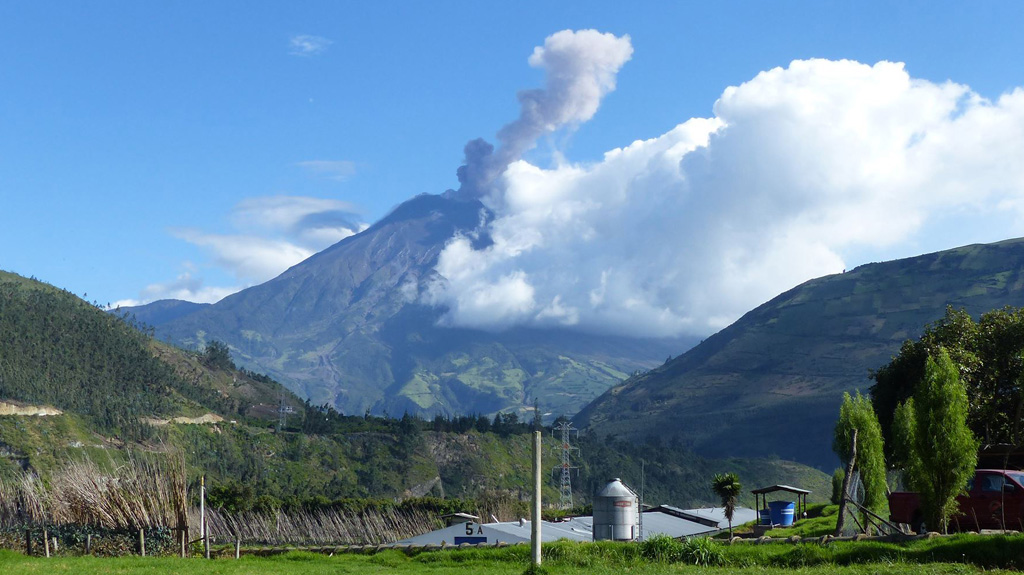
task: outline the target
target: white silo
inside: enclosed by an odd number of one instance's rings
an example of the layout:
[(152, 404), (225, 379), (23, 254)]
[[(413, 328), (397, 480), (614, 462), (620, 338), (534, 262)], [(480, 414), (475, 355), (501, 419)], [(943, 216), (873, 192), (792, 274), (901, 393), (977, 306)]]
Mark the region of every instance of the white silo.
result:
[(605, 540), (626, 541), (636, 540), (638, 533), (637, 526), (639, 509), (637, 495), (617, 478), (613, 478), (595, 497), (593, 504), (593, 537), (595, 541)]

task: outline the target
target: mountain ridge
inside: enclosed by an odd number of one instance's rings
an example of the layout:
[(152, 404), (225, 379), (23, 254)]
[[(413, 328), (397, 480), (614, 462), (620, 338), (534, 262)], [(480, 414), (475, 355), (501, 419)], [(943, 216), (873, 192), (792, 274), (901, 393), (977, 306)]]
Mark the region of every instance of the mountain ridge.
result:
[(837, 461), (830, 450), (831, 432), (843, 391), (867, 390), (871, 383), (868, 374), (888, 361), (905, 339), (917, 337), (928, 323), (941, 319), (947, 305), (966, 308), (973, 316), (1004, 305), (1024, 306), (1024, 239), (1013, 239), (991, 244), (977, 244), (903, 259), (863, 265), (847, 272), (810, 280), (771, 299), (677, 358), (614, 387), (579, 412), (573, 421), (582, 427), (639, 439), (652, 434), (676, 436), (699, 453), (725, 453), (738, 457), (772, 454), (829, 470)]

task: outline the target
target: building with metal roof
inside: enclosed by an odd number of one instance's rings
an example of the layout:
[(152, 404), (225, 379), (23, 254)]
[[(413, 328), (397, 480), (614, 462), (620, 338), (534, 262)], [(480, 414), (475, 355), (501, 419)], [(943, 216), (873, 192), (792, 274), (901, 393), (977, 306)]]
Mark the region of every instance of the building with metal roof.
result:
[[(493, 544), (501, 543), (512, 544), (529, 542), (531, 537), (531, 521), (525, 520), (509, 522), (483, 523), (468, 521), (396, 542), (396, 544), (417, 546), (426, 545)], [(562, 539), (577, 541), (590, 541), (592, 537), (591, 524), (580, 521), (580, 517), (561, 522), (542, 521), (541, 534), (543, 542), (552, 542)]]
[[(507, 544), (526, 543), (530, 541), (531, 531), (531, 522), (525, 519), (521, 521), (485, 523), (467, 521), (396, 542), (395, 545), (411, 545), (415, 546), (432, 545), (490, 544), (503, 543)], [(663, 505), (643, 511), (643, 537), (648, 538), (655, 535), (667, 535), (675, 538), (712, 535), (728, 528), (723, 508), (706, 508), (685, 510)], [(585, 516), (558, 522), (543, 521), (541, 528), (542, 542), (551, 542), (563, 539), (588, 542), (593, 540), (593, 517)], [(734, 512), (733, 525), (754, 521), (758, 514), (752, 509), (737, 507)]]

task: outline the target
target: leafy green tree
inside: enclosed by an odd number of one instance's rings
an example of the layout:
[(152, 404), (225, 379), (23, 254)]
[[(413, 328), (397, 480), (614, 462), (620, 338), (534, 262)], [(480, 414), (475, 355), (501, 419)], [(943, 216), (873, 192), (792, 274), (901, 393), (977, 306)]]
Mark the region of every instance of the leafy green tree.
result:
[(923, 515), (927, 524), (948, 531), (948, 519), (958, 511), (956, 496), (962, 493), (967, 482), (973, 475), (977, 460), (978, 442), (967, 424), (968, 412), (967, 392), (960, 379), (957, 367), (944, 349), (940, 349), (936, 356), (927, 358), (923, 379), (918, 384), (912, 397), (896, 409), (894, 425), (901, 437), (897, 453), (902, 454), (907, 483), (920, 494)]
[(255, 501), (255, 493), (252, 486), (233, 481), (212, 486), (207, 493), (207, 499), (209, 507), (223, 510), (230, 513), (238, 513), (248, 511), (253, 508)]
[(885, 452), (881, 429), (870, 400), (857, 392), (856, 396), (851, 397), (848, 393), (844, 394), (833, 442), (833, 449), (843, 462), (850, 460), (853, 430), (857, 429), (857, 446), (854, 470), (859, 472), (864, 488), (864, 507), (881, 515), (887, 503), (886, 496), (887, 489), (886, 478)]
[(231, 359), (229, 346), (223, 342), (216, 340), (212, 340), (206, 344), (202, 357), (204, 362), (208, 367), (226, 370), (235, 370), (235, 365)]
[(837, 505), (841, 502), (842, 496), (842, 486), (845, 474), (842, 468), (836, 468), (832, 476), (831, 481), (832, 493), (831, 491), (830, 502)]
[(720, 497), (729, 526), (730, 540), (733, 534), (732, 525), (732, 521), (737, 502), (737, 498), (741, 492), (741, 484), (737, 475), (731, 472), (721, 474), (716, 474), (712, 480), (712, 488), (716, 495)]
[(870, 391), (889, 449), (894, 449), (892, 424), (896, 407), (912, 396), (917, 383), (923, 379), (927, 357), (938, 355), (940, 348), (945, 350), (957, 368), (968, 395), (968, 423), (975, 435), (988, 443), (1017, 443), (1024, 405), (1024, 309), (1008, 307), (983, 314), (976, 323), (966, 311), (949, 307), (942, 319), (928, 326), (919, 340), (905, 342), (897, 356), (889, 363), (872, 374), (875, 384)]

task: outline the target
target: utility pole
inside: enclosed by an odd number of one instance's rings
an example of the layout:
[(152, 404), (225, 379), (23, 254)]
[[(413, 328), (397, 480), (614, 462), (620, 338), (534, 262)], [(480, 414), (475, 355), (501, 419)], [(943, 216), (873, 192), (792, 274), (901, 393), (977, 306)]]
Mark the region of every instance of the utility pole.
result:
[(533, 566), (540, 567), (542, 559), (542, 543), (541, 521), (542, 509), (541, 455), (542, 431), (534, 431), (533, 446), (533, 473), (534, 477), (533, 494), (531, 510), (531, 560)]
[(638, 526), (639, 534), (638, 541), (644, 541), (643, 518), (644, 506), (645, 484), (645, 460), (641, 458), (641, 487), (638, 508)]

